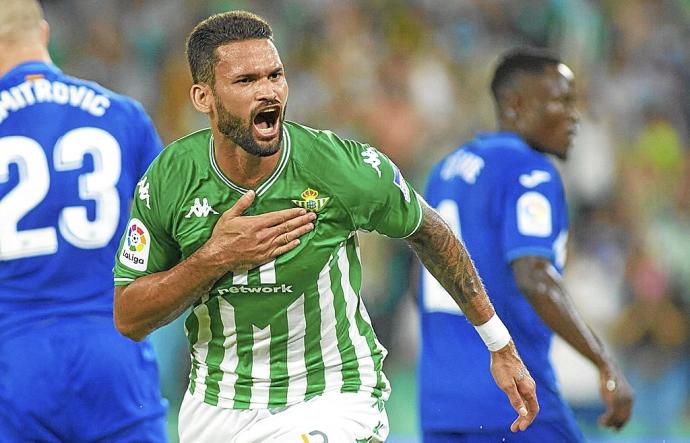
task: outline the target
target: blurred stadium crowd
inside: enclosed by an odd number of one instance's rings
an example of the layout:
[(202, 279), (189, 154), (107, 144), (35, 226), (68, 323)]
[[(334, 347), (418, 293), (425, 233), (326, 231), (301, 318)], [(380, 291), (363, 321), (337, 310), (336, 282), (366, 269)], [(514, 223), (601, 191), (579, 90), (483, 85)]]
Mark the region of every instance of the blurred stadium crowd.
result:
[[(166, 143), (205, 125), (205, 117), (193, 110), (188, 99), (190, 79), (184, 54), (184, 41), (194, 24), (211, 13), (231, 9), (247, 9), (265, 16), (273, 26), (291, 89), (287, 118), (373, 144), (389, 155), (421, 192), (430, 165), (477, 131), (494, 129), (493, 107), (488, 87), (493, 66), (500, 51), (523, 43), (556, 49), (575, 72), (582, 115), (581, 126), (570, 160), (563, 165), (572, 218), (566, 279), (573, 299), (587, 320), (619, 353), (638, 395), (634, 418), (625, 435), (690, 435), (690, 177), (690, 0), (257, 0), (249, 1), (155, 0), (45, 0), (44, 5), (53, 29), (51, 55), (65, 72), (90, 79), (144, 102)], [(414, 371), (417, 325), (414, 299), (416, 264), (403, 245), (366, 236), (364, 244), (365, 296), (381, 338), (391, 352), (387, 366), (394, 374)], [(597, 432), (589, 410), (598, 404), (594, 371), (558, 342), (553, 353), (566, 393), (591, 436)], [(177, 331), (162, 340), (161, 367), (173, 405), (185, 383), (187, 354), (178, 340), (182, 327), (177, 323)], [(401, 424), (391, 413), (392, 433), (414, 433), (415, 423)], [(407, 388), (393, 379), (394, 390)]]

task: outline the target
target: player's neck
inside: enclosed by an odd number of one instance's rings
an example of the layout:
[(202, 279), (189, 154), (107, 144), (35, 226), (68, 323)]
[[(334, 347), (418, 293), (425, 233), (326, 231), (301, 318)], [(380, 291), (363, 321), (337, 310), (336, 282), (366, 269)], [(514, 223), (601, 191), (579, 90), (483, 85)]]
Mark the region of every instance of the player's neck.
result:
[(514, 120), (512, 120), (500, 119), (498, 123), (498, 131), (501, 132), (511, 132), (516, 133), (519, 135), (521, 135), (519, 130)]
[(4, 75), (18, 65), (30, 61), (42, 61), (48, 63), (52, 62), (49, 54), (46, 48), (40, 45), (26, 45), (14, 46), (7, 44), (0, 44), (0, 53), (2, 53), (2, 57), (0, 57), (0, 77)]
[(248, 189), (254, 189), (267, 177), (272, 173), (281, 157), (282, 148), (275, 154), (270, 156), (264, 157), (255, 156), (248, 153), (239, 146), (222, 140), (222, 137), (218, 137), (214, 136), (214, 155), (219, 168), (225, 176), (238, 185)]

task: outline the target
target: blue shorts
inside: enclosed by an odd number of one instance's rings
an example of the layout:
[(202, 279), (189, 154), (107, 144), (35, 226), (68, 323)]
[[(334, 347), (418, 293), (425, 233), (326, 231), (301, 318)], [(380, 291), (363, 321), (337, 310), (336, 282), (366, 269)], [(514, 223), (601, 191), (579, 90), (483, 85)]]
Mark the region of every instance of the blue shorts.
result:
[(459, 433), (444, 431), (423, 431), (423, 443), (546, 443), (585, 443), (584, 437), (573, 418), (568, 417), (562, 421), (548, 422), (540, 422), (536, 419), (526, 431), (512, 433), (508, 427), (505, 431), (489, 431), (482, 433)]
[(136, 343), (120, 335), (114, 327), (112, 318), (95, 317), (44, 320), (6, 334), (0, 333), (0, 442), (23, 442), (28, 441), (53, 442), (167, 442), (165, 423), (167, 402), (161, 398), (157, 368), (152, 348), (148, 342)]

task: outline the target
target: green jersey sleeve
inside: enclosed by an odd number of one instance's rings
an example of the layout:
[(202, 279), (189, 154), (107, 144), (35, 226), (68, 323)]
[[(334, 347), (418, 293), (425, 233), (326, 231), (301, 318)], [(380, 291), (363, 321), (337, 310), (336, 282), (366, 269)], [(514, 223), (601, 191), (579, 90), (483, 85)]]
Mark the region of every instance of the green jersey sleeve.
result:
[(127, 285), (139, 277), (169, 269), (180, 261), (180, 251), (172, 237), (169, 223), (164, 216), (166, 203), (164, 198), (167, 194), (160, 191), (165, 188), (158, 167), (160, 160), (160, 156), (151, 165), (137, 185), (133, 199), (130, 217), (125, 231), (122, 236), (115, 260), (114, 275), (114, 285)]
[(370, 231), (375, 231), (392, 238), (406, 238), (418, 230), (422, 220), (422, 211), (418, 195), (411, 185), (405, 180), (399, 169), (388, 157), (372, 146), (349, 140), (342, 140), (333, 137), (344, 146), (350, 161), (342, 162), (354, 170), (346, 171), (349, 190), (342, 196), (350, 212), (355, 228)]

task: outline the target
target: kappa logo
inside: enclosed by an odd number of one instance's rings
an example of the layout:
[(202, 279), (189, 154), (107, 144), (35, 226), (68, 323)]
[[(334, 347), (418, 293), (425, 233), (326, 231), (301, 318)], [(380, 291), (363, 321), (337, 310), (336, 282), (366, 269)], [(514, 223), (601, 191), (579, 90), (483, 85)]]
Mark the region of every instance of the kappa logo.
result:
[(197, 218), (202, 217), (208, 217), (209, 214), (220, 214), (210, 206), (206, 197), (202, 198), (204, 199), (195, 198), (194, 202), (190, 209), (185, 218), (190, 218), (194, 214)]
[(529, 174), (523, 174), (519, 176), (519, 181), (521, 185), (527, 188), (533, 188), (537, 186), (542, 183), (548, 182), (551, 178), (551, 174), (549, 172), (542, 170), (534, 170)]
[(319, 212), (327, 204), (331, 197), (326, 197), (318, 198), (319, 192), (310, 188), (308, 188), (300, 194), (303, 200), (291, 200), (293, 204), (297, 206), (305, 209), (311, 212)]
[(138, 198), (141, 200), (146, 202), (146, 207), (151, 210), (150, 203), (149, 184), (145, 175), (137, 184), (138, 188)]
[(368, 147), (367, 149), (361, 152), (361, 154), (364, 158), (364, 162), (372, 167), (377, 173), (379, 178), (382, 176), (381, 171), (379, 167), (381, 162), (378, 152), (372, 147)]

